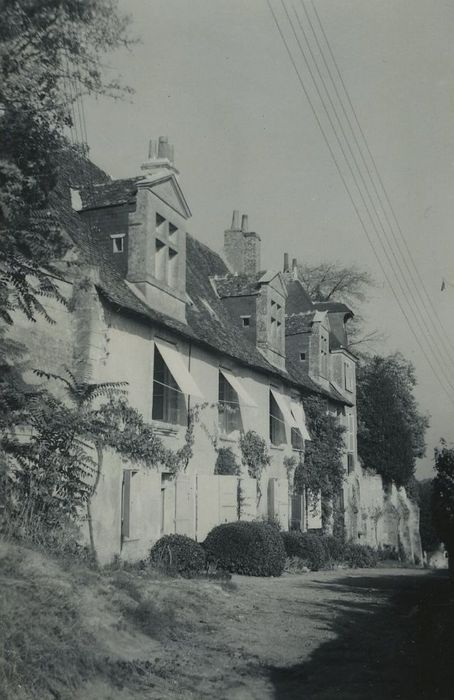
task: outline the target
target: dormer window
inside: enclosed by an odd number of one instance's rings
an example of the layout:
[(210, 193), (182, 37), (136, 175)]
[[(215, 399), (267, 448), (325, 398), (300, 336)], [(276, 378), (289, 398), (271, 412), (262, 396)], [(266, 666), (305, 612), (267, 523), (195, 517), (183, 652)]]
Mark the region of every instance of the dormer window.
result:
[(110, 236), (110, 237), (112, 241), (112, 252), (115, 254), (124, 252), (124, 242), (125, 234), (115, 234)]

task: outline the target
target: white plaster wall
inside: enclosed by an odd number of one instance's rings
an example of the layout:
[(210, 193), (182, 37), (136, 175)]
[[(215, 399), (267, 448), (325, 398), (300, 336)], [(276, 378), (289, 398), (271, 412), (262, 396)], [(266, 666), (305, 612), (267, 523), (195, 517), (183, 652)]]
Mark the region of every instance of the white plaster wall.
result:
[(395, 484), (384, 492), (382, 479), (380, 475), (370, 473), (358, 466), (356, 471), (347, 478), (346, 485), (346, 523), (347, 537), (354, 541), (374, 547), (391, 547), (397, 550), (401, 547), (407, 560), (418, 563), (422, 561), (422, 554), (419, 530), (419, 508), (407, 495), (404, 488), (396, 488)]

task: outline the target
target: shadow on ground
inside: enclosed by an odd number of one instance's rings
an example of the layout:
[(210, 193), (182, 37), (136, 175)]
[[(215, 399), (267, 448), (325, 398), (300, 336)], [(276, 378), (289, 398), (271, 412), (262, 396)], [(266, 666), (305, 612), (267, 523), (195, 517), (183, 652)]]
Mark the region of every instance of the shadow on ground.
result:
[(323, 644), (312, 653), (308, 661), (291, 667), (269, 669), (277, 700), (452, 700), (454, 696), (454, 583), (445, 572), (423, 575), (419, 572), (400, 574), (394, 575), (346, 575), (328, 583), (322, 580), (313, 582), (308, 585), (339, 590), (340, 598), (320, 606), (320, 620), (327, 621), (336, 638)]

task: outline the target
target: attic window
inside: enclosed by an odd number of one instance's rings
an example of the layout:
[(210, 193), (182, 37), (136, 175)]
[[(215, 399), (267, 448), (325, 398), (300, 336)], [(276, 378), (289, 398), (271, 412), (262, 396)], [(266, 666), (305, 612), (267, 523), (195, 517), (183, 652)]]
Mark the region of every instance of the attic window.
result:
[(169, 223), (169, 235), (171, 235), (175, 233), (178, 229), (175, 225), (170, 222)]
[(156, 213), (156, 227), (158, 227), (162, 225), (166, 221), (165, 218), (158, 213)]
[(249, 327), (250, 325), (250, 316), (242, 316), (241, 318), (243, 328), (244, 327)]
[(117, 234), (115, 235), (111, 235), (112, 245), (112, 249), (113, 253), (123, 253), (124, 251), (124, 234)]

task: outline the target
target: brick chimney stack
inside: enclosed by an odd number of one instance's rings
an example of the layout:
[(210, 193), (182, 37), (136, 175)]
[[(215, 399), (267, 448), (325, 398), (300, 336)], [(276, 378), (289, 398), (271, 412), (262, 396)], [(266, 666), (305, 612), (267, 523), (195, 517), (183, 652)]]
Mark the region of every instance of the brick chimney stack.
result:
[(260, 237), (257, 233), (248, 231), (248, 216), (243, 214), (241, 220), (241, 229), (239, 226), (239, 212), (234, 209), (231, 228), (224, 232), (224, 257), (232, 273), (238, 275), (252, 275), (260, 271), (260, 253), (261, 241)]

